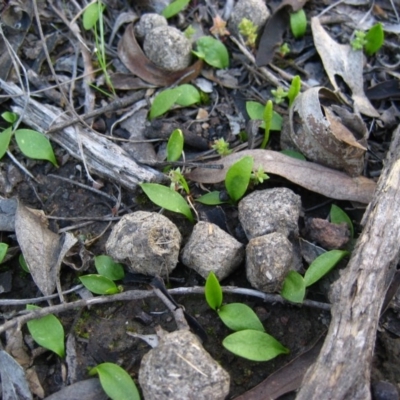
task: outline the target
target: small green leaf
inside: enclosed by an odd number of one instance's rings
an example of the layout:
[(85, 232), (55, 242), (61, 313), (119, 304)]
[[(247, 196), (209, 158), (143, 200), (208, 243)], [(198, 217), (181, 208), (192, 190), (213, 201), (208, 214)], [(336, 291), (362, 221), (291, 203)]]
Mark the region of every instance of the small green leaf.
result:
[(17, 121), (18, 117), (18, 115), (16, 113), (7, 111), (1, 114), (1, 117), (7, 122), (11, 124), (15, 123)]
[(304, 279), (306, 287), (307, 287), (318, 281), (332, 269), (334, 268), (339, 261), (349, 254), (349, 252), (340, 250), (332, 250), (318, 256), (310, 265), (305, 274)]
[(248, 329), (266, 332), (261, 322), (256, 314), (250, 307), (245, 304), (241, 303), (231, 303), (221, 307), (218, 312), (219, 316), (225, 325), (229, 328), (235, 331), (239, 331)]
[(270, 131), (272, 123), (273, 113), (273, 104), (271, 100), (268, 100), (264, 109), (263, 114), (264, 127), (265, 131), (264, 137), (261, 145), (261, 149), (265, 149), (270, 135)]
[(100, 11), (101, 13), (104, 8), (104, 4), (99, 7), (99, 2), (95, 2), (87, 7), (83, 13), (82, 18), (83, 26), (85, 30), (89, 30), (93, 28), (99, 19), (100, 15), (99, 13)]
[(293, 104), (294, 100), (300, 92), (301, 88), (301, 81), (300, 76), (297, 75), (293, 77), (290, 88), (289, 87), (287, 98), (288, 96), (289, 102), (289, 107)]
[(109, 291), (117, 287), (115, 283), (110, 279), (100, 275), (94, 274), (83, 275), (79, 278), (83, 285), (90, 291), (95, 294), (103, 295), (105, 294), (109, 294)]
[(179, 96), (176, 101), (176, 104), (185, 107), (198, 103), (201, 101), (201, 97), (199, 91), (192, 85), (188, 84), (184, 84), (175, 88), (174, 90), (178, 92)]
[(350, 218), (344, 210), (343, 210), (339, 207), (333, 204), (332, 204), (330, 212), (330, 219), (331, 223), (338, 224), (345, 222), (348, 226), (350, 231), (351, 237), (352, 238), (354, 238), (354, 229), (353, 224)]
[(149, 117), (150, 121), (157, 117), (162, 115), (168, 111), (176, 102), (176, 101), (180, 95), (179, 91), (172, 89), (168, 89), (163, 91), (156, 95), (151, 106)]
[(217, 311), (221, 307), (223, 299), (223, 293), (221, 287), (217, 278), (214, 272), (210, 272), (207, 278), (205, 286), (205, 296), (207, 303), (211, 309), (215, 310)]
[(207, 193), (206, 194), (196, 199), (197, 202), (207, 205), (217, 205), (227, 203), (225, 202), (220, 200), (220, 192), (218, 191), (215, 191)]
[(252, 156), (246, 156), (241, 159), (232, 165), (228, 170), (226, 174), (225, 182), (225, 186), (229, 195), (231, 199), (235, 202), (239, 201), (240, 199), (245, 193), (249, 184), (254, 160)]
[(281, 153), (291, 157), (297, 159), (304, 161), (306, 161), (306, 159), (303, 154), (300, 153), (296, 151), (292, 150), (282, 150)]
[(159, 184), (153, 183), (144, 183), (139, 185), (145, 193), (153, 203), (161, 207), (173, 212), (180, 213), (184, 215), (192, 222), (194, 222), (193, 216), (190, 208), (186, 201), (180, 194), (168, 187)]
[(176, 161), (181, 157), (183, 149), (184, 143), (184, 137), (181, 129), (175, 129), (171, 134), (168, 141), (167, 146), (167, 161), (172, 162)]
[(168, 19), (174, 16), (184, 9), (186, 6), (190, 1), (191, 0), (176, 0), (174, 1), (164, 8), (161, 14), (167, 19)]
[(196, 43), (197, 45), (197, 51), (193, 51), (194, 54), (201, 59), (203, 59), (208, 64), (214, 67), (222, 69), (229, 67), (229, 56), (228, 51), (224, 44), (220, 41), (210, 36), (203, 36), (198, 39)]
[(29, 267), (28, 266), (22, 253), (19, 256), (19, 263), (21, 267), (26, 273), (30, 273)]
[[(40, 318), (32, 320), (27, 322), (27, 326), (30, 333), (33, 339), (41, 346), (56, 353), (61, 358), (65, 356), (64, 337), (64, 331), (63, 327), (58, 318), (51, 314)], [(28, 310), (35, 310), (40, 309), (40, 307), (33, 305), (27, 305), (26, 308)]]
[(364, 47), (366, 55), (370, 56), (377, 52), (382, 46), (384, 42), (384, 32), (381, 23), (377, 23), (369, 29), (370, 30), (366, 33), (365, 38), (366, 42)]
[(1, 242), (0, 245), (0, 264), (2, 263), (5, 257), (9, 246), (5, 243)]
[(281, 296), (287, 300), (296, 303), (302, 303), (304, 299), (306, 286), (303, 278), (298, 272), (294, 271), (290, 271), (286, 277), (284, 281), (283, 286), (281, 292)]
[(110, 256), (104, 255), (101, 255), (94, 257), (94, 261), (96, 269), (99, 275), (101, 275), (113, 281), (123, 279), (125, 275), (123, 267), (121, 264), (115, 262)]
[(89, 375), (94, 376), (92, 375), (98, 374), (103, 389), (107, 395), (109, 397), (113, 400), (140, 400), (140, 396), (137, 388), (134, 382), (128, 373), (123, 369), (117, 365), (112, 363), (102, 363), (90, 370)]
[(33, 159), (44, 160), (50, 161), (54, 166), (58, 167), (52, 147), (49, 140), (43, 135), (36, 131), (28, 129), (20, 129), (15, 131), (15, 138), (20, 149), (23, 154), (28, 157)]
[[(252, 101), (248, 101), (246, 104), (246, 110), (251, 120), (262, 120), (261, 128), (265, 129), (265, 123), (263, 119), (264, 112), (266, 107), (260, 103)], [(273, 116), (272, 118), (270, 130), (275, 131), (280, 131), (282, 128), (282, 117), (277, 113), (273, 110)]]
[(305, 33), (307, 28), (307, 22), (306, 15), (303, 8), (298, 11), (290, 14), (290, 25), (293, 36), (297, 39), (302, 37)]
[(1, 132), (0, 135), (0, 159), (4, 156), (8, 149), (9, 145), (12, 135), (12, 127), (8, 127), (8, 128)]
[(225, 348), (231, 352), (241, 357), (254, 361), (267, 361), (272, 359), (281, 354), (288, 354), (289, 350), (273, 337), (264, 332), (261, 332), (257, 330), (243, 330), (234, 333), (226, 337), (222, 343)]

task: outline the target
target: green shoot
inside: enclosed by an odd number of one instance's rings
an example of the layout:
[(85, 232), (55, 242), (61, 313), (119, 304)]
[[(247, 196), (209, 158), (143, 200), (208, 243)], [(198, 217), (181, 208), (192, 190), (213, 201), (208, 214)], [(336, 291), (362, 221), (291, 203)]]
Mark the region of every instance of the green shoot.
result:
[(210, 36), (204, 36), (199, 38), (196, 42), (197, 50), (193, 52), (197, 57), (204, 60), (208, 64), (216, 68), (223, 69), (229, 67), (229, 54), (227, 49), (225, 45), (220, 41)]
[(9, 246), (5, 243), (0, 243), (0, 263), (2, 263), (5, 257)]
[(330, 214), (330, 219), (331, 223), (338, 224), (344, 222), (348, 225), (349, 231), (350, 229), (351, 238), (354, 238), (354, 227), (352, 222), (350, 218), (344, 210), (343, 210), (339, 207), (333, 204), (331, 207)]
[(210, 272), (207, 278), (205, 286), (205, 296), (207, 303), (212, 310), (218, 311), (222, 305), (223, 299), (223, 293), (221, 287), (217, 278), (214, 272)]
[(356, 30), (355, 33), (355, 38), (352, 40), (351, 45), (354, 51), (362, 50), (367, 42), (365, 38), (366, 34), (365, 32), (358, 30)]
[(288, 43), (284, 42), (280, 47), (278, 51), (282, 58), (289, 54), (291, 50), (288, 44)]
[(384, 32), (381, 23), (377, 23), (368, 30), (368, 32), (365, 32), (358, 30), (355, 31), (355, 37), (350, 43), (352, 47), (355, 51), (364, 49), (365, 53), (370, 56), (376, 53), (382, 46), (384, 42)]
[(194, 35), (196, 31), (193, 27), (194, 26), (190, 25), (185, 29), (184, 33), (183, 31), (185, 37), (190, 40), (191, 40)]
[(187, 5), (190, 1), (191, 0), (175, 0), (168, 5), (164, 8), (161, 14), (167, 19), (168, 19), (174, 16), (183, 10)]
[(265, 125), (265, 129), (264, 136), (261, 146), (261, 149), (265, 149), (269, 139), (273, 115), (273, 104), (271, 100), (268, 100), (265, 107), (263, 115), (263, 120)]
[(260, 166), (257, 171), (253, 172), (255, 171), (252, 172), (250, 177), (251, 181), (254, 185), (262, 184), (265, 180), (269, 179), (269, 177), (265, 172), (262, 166)]
[(190, 194), (190, 190), (186, 180), (182, 174), (180, 168), (177, 168), (173, 170), (170, 170), (168, 175), (169, 175), (171, 181), (171, 185), (170, 186), (172, 190), (177, 191), (184, 190), (188, 195)]
[(240, 34), (242, 34), (246, 39), (246, 43), (249, 47), (254, 48), (255, 48), (256, 43), (258, 27), (250, 20), (246, 18), (243, 18), (239, 24), (238, 26)]
[(232, 151), (233, 150), (229, 149), (229, 143), (225, 141), (224, 137), (219, 139), (215, 140), (214, 144), (212, 146), (213, 149), (222, 157), (226, 156), (232, 153)]
[(79, 278), (82, 284), (91, 292), (95, 294), (104, 295), (108, 295), (115, 294), (120, 292), (120, 288), (110, 279), (104, 276), (96, 274), (87, 274), (89, 275), (84, 275)]
[(282, 88), (283, 87), (279, 87), (275, 90), (271, 90), (271, 93), (274, 99), (275, 104), (279, 105), (279, 104), (283, 103), (288, 94), (289, 93)]
[(295, 99), (300, 92), (301, 88), (301, 80), (299, 76), (297, 75), (293, 77), (287, 96), (289, 100), (289, 107), (292, 106), (293, 103)]
[(232, 201), (236, 203), (243, 197), (248, 187), (253, 166), (254, 159), (250, 156), (246, 156), (241, 159), (235, 163), (228, 169), (225, 180), (225, 186), (228, 193)]
[(182, 154), (183, 150), (184, 142), (184, 138), (182, 130), (178, 129), (175, 129), (171, 134), (168, 141), (167, 146), (167, 161), (170, 162), (178, 161)]
[(303, 8), (298, 11), (290, 14), (290, 25), (293, 36), (297, 39), (303, 37), (306, 32), (307, 26), (307, 20), (306, 15)]
[(101, 275), (113, 281), (115, 280), (119, 280), (123, 279), (125, 275), (123, 267), (120, 263), (116, 263), (110, 256), (104, 255), (94, 256), (95, 267), (99, 275)]

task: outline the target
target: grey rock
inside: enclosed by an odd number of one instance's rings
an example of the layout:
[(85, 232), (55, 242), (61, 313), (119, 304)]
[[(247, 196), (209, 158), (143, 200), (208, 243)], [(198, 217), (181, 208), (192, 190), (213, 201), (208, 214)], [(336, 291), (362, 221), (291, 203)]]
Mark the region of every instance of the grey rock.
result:
[(230, 33), (237, 36), (239, 33), (239, 29), (238, 27), (243, 18), (246, 18), (253, 22), (258, 28), (261, 28), (269, 17), (270, 15), (268, 8), (263, 0), (238, 0), (233, 10), (230, 18), (228, 22), (228, 29)]
[(288, 188), (274, 188), (254, 192), (242, 199), (239, 204), (239, 219), (248, 239), (274, 232), (279, 232), (288, 237), (296, 237), (298, 234), (298, 221), (301, 209), (301, 198)]
[(143, 38), (152, 30), (157, 27), (164, 26), (168, 26), (168, 22), (164, 16), (154, 13), (147, 13), (142, 15), (139, 21), (135, 26), (135, 33), (138, 38)]
[(219, 280), (226, 278), (230, 274), (241, 264), (244, 258), (244, 246), (234, 238), (216, 225), (208, 222), (198, 222), (195, 226), (189, 240), (183, 250), (182, 255), (182, 262), (187, 266), (193, 269), (206, 279), (210, 271), (213, 271)]
[(189, 66), (191, 62), (191, 55), (192, 47), (190, 42), (181, 31), (173, 27), (167, 26), (163, 26), (152, 29), (146, 36), (143, 45), (143, 49), (148, 58), (160, 67), (170, 71), (179, 71)]
[(251, 239), (248, 244), (246, 250), (246, 274), (248, 279), (252, 286), (263, 292), (272, 293), (279, 290), (287, 274), (293, 267), (294, 262), (293, 251), (293, 247), (289, 240), (281, 233), (274, 232), (266, 235)]
[(59, 391), (45, 398), (45, 400), (71, 400), (75, 399), (86, 400), (105, 400), (109, 398), (104, 391), (100, 383), (99, 379), (93, 378), (81, 381), (65, 387)]
[(123, 216), (119, 222), (115, 225), (105, 245), (107, 253), (116, 261), (126, 263), (131, 272), (149, 275), (155, 275), (166, 276), (173, 271), (177, 264), (182, 237), (177, 227), (167, 218), (160, 214), (141, 211), (137, 211)]
[(162, 400), (166, 399), (183, 400), (193, 399), (200, 400), (224, 400), (229, 392), (230, 379), (229, 375), (204, 349), (195, 335), (188, 331), (181, 330), (166, 334), (160, 339), (159, 346), (151, 350), (143, 357), (139, 372), (139, 382), (145, 400)]

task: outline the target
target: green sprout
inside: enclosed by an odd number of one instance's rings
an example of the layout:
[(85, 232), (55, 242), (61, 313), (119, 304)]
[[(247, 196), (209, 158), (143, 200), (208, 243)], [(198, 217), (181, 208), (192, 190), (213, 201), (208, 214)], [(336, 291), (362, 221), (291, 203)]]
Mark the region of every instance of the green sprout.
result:
[(193, 27), (194, 26), (190, 25), (185, 29), (184, 33), (183, 31), (185, 37), (190, 40), (194, 35), (196, 31)]
[(358, 30), (356, 30), (355, 33), (355, 38), (352, 40), (351, 45), (354, 51), (362, 50), (367, 42), (366, 38), (365, 40), (366, 34), (366, 32)]
[(182, 174), (180, 168), (177, 168), (173, 170), (170, 170), (168, 175), (169, 175), (171, 182), (170, 186), (172, 190), (177, 191), (184, 190), (187, 194), (191, 194), (190, 193), (189, 187), (186, 180)]
[(216, 150), (219, 155), (223, 157), (228, 155), (232, 153), (232, 151), (233, 150), (229, 149), (229, 143), (224, 140), (226, 139), (223, 138), (221, 138), (217, 140), (216, 139), (212, 147), (215, 151)]
[(274, 102), (279, 105), (279, 104), (283, 103), (288, 94), (289, 93), (282, 88), (283, 87), (279, 87), (275, 90), (271, 90), (271, 93), (274, 98)]
[(256, 25), (250, 20), (246, 18), (243, 18), (239, 24), (238, 26), (240, 34), (242, 34), (245, 38), (246, 36), (246, 44), (252, 48), (254, 48), (256, 43), (257, 35), (257, 31), (258, 29)]
[(281, 56), (284, 57), (288, 54), (289, 54), (291, 50), (288, 44), (288, 43), (284, 42), (286, 43), (283, 43), (280, 47), (278, 51)]
[(368, 30), (368, 32), (365, 32), (358, 30), (355, 31), (355, 37), (350, 44), (355, 51), (364, 49), (365, 53), (370, 56), (376, 53), (382, 46), (384, 42), (384, 32), (381, 23), (377, 23)]
[(265, 180), (269, 179), (269, 177), (265, 172), (262, 166), (260, 166), (257, 171), (253, 171), (251, 174), (250, 178), (251, 182), (255, 185), (262, 184)]

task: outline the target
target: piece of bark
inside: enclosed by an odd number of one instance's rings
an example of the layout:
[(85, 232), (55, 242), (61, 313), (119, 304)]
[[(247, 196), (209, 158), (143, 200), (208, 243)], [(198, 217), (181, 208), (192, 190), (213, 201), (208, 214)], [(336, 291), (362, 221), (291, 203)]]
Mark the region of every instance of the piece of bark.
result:
[(386, 292), (399, 260), (400, 252), (400, 221), (398, 217), (400, 210), (400, 125), (394, 133), (383, 171), (374, 196), (363, 218), (364, 228), (347, 267), (333, 287), (331, 296), (332, 310), (332, 319), (327, 337), (317, 360), (307, 373), (296, 400), (311, 399), (338, 399), (366, 400), (371, 398), (370, 387), (370, 371), (380, 313)]
[[(120, 147), (107, 139), (96, 134), (88, 129), (77, 124), (50, 134), (49, 138), (64, 148), (74, 157), (80, 160), (82, 159), (77, 135), (81, 135), (80, 136), (86, 162), (90, 171), (119, 184), (128, 189), (133, 190), (139, 183), (146, 182), (154, 182), (163, 183), (166, 179), (163, 174), (147, 166), (139, 165)], [(50, 129), (53, 123), (61, 123), (67, 121), (71, 118), (65, 115), (62, 109), (49, 105), (41, 103), (31, 98), (26, 100), (27, 95), (15, 84), (6, 82), (0, 79), (0, 88), (4, 90), (7, 94), (15, 96), (13, 100), (16, 106), (12, 106), (12, 110), (22, 116), (24, 123), (42, 133)]]

